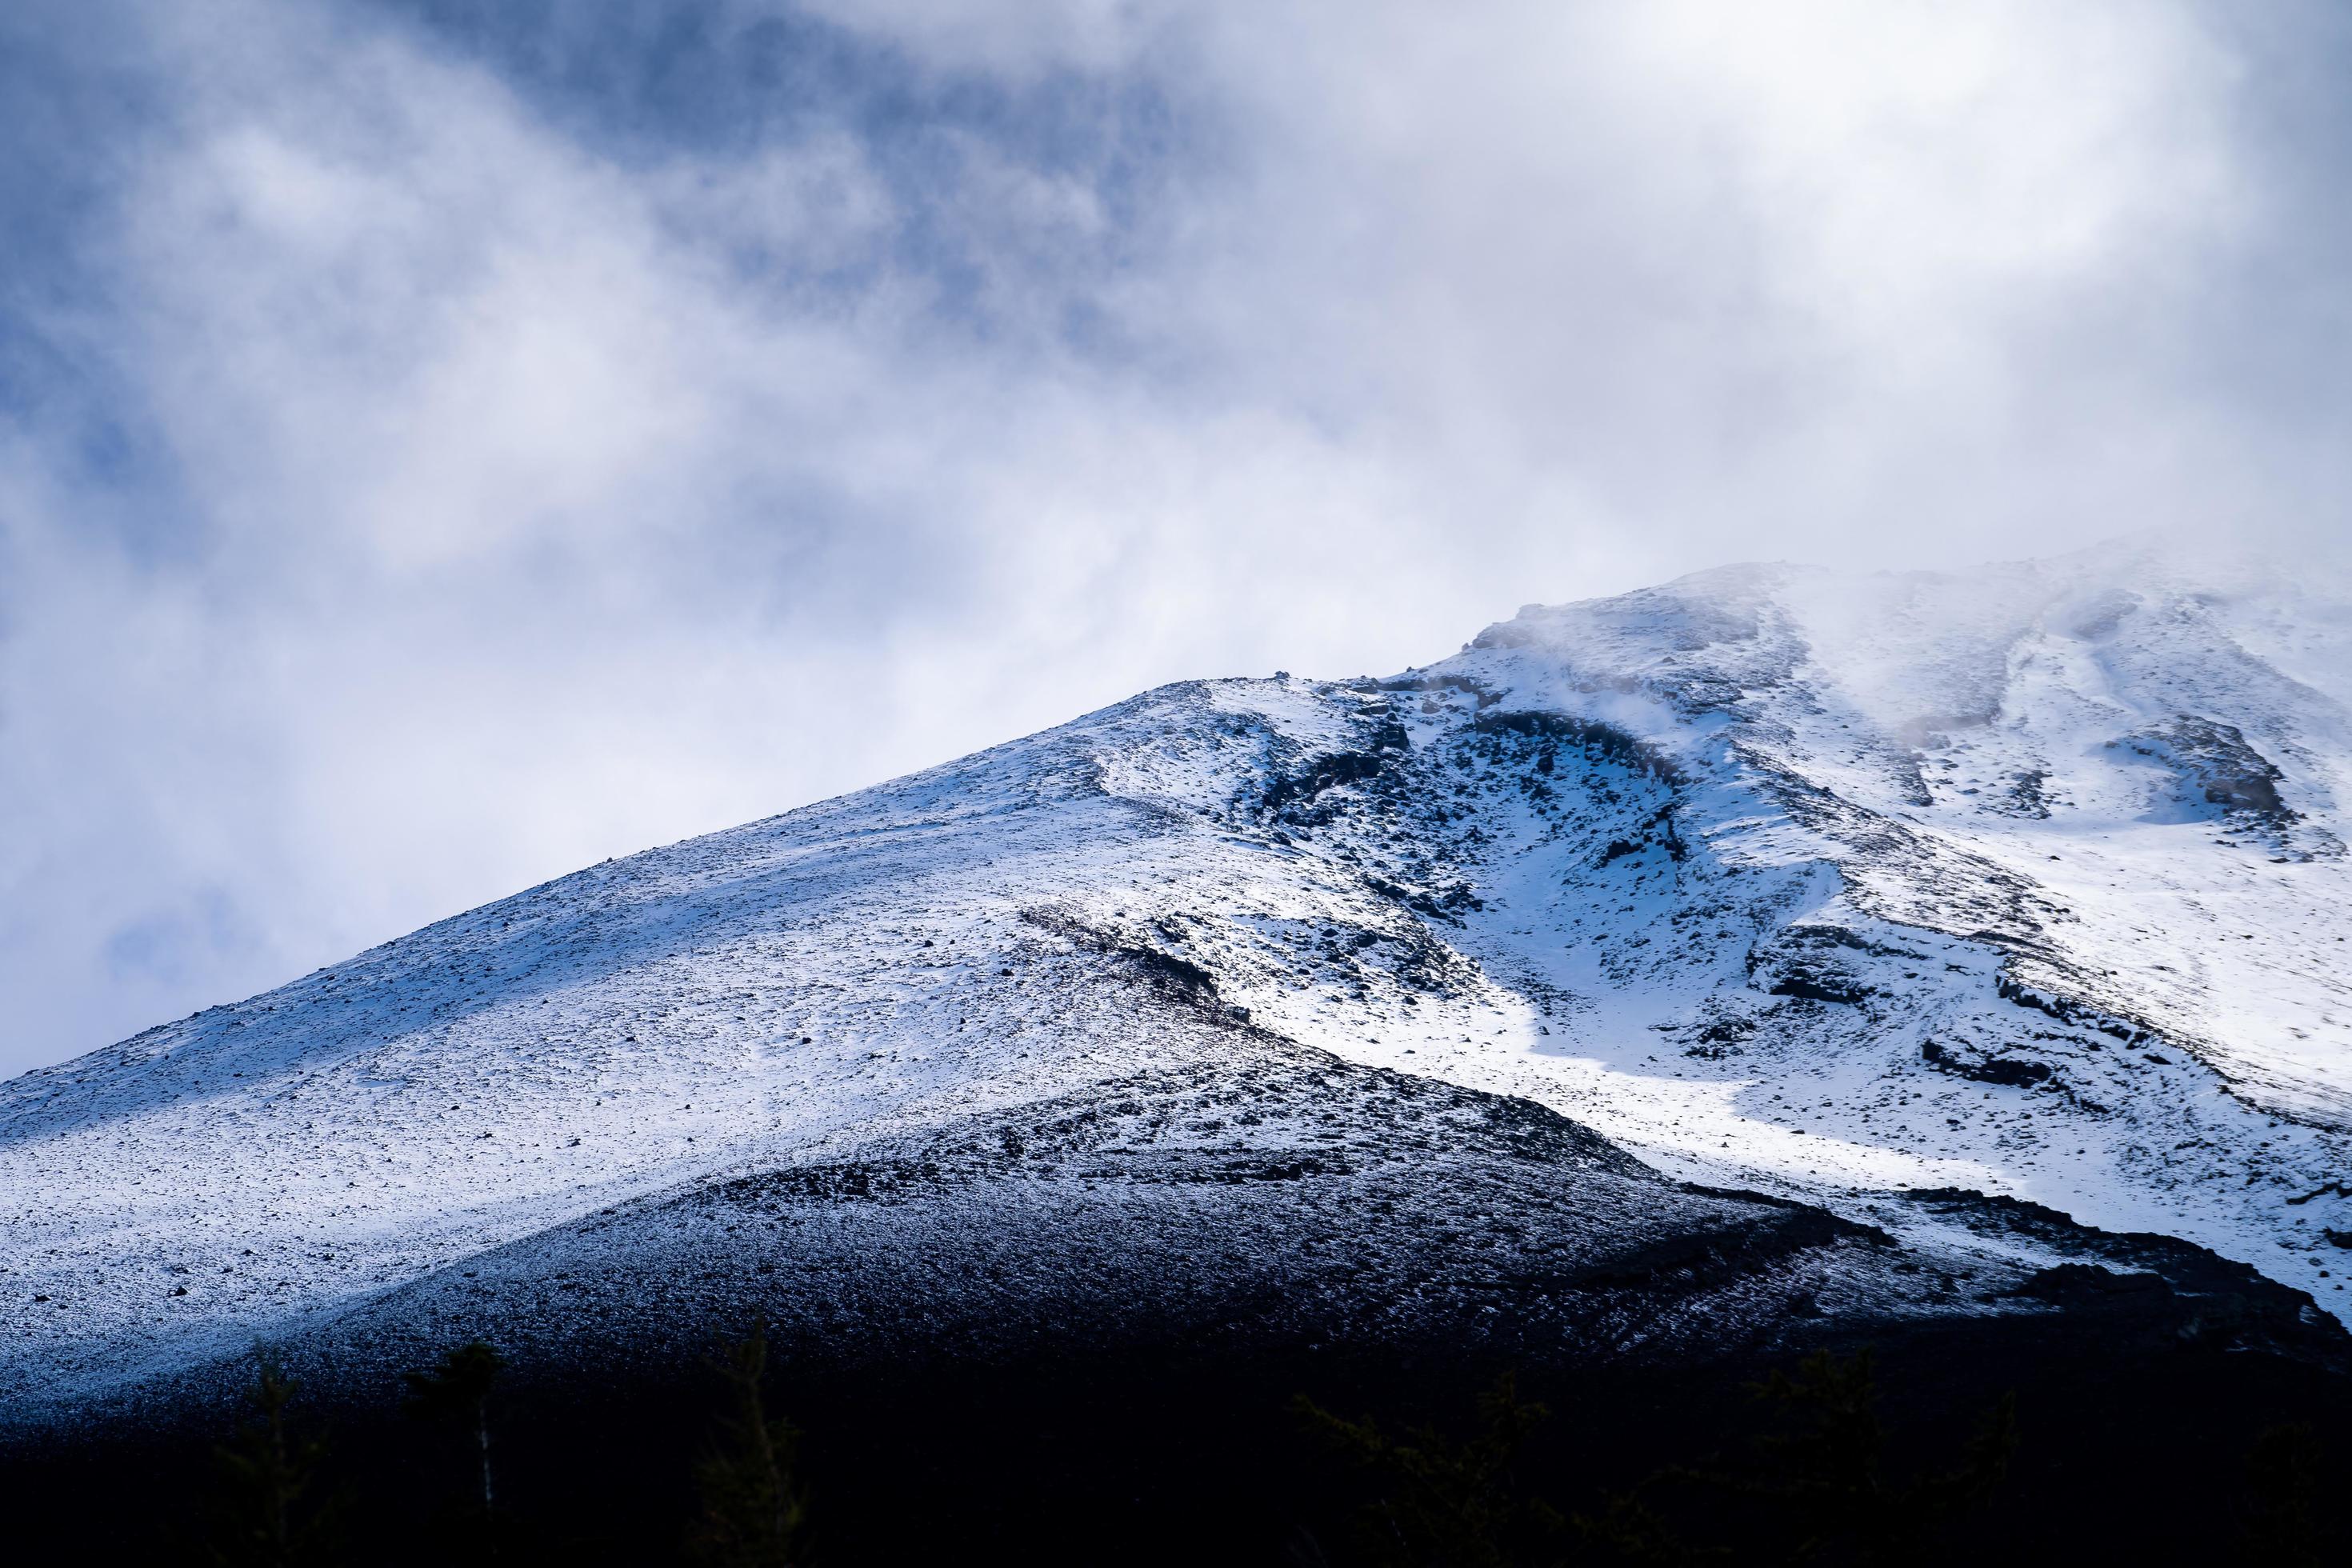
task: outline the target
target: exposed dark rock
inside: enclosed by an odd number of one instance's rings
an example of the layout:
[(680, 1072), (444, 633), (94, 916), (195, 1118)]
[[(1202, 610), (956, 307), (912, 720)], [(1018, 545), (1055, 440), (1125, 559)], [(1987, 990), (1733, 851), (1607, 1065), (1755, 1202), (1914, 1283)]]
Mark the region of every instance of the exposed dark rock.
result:
[(1997, 1056), (1964, 1056), (1950, 1050), (1933, 1039), (1922, 1042), (1921, 1057), (1937, 1068), (1968, 1079), (2009, 1087), (2033, 1088), (2051, 1081), (2057, 1076), (2052, 1065), (2034, 1059)]
[(1378, 754), (1342, 752), (1318, 757), (1298, 773), (1276, 778), (1267, 787), (1262, 798), (1262, 808), (1268, 813), (1278, 812), (1292, 802), (1310, 802), (1326, 790), (1343, 784), (1361, 782), (1378, 776), (1385, 763)]
[(1770, 994), (1850, 1005), (1859, 1004), (1871, 994), (1871, 990), (1792, 964), (1777, 977), (1769, 989)]
[(1482, 734), (1511, 734), (1580, 746), (1597, 756), (1672, 785), (1682, 782), (1682, 772), (1664, 752), (1613, 725), (1555, 712), (1524, 710), (1496, 713), (1482, 712), (1473, 723), (1473, 731)]
[(2248, 743), (2238, 727), (2184, 713), (2167, 724), (2116, 743), (2169, 765), (2199, 799), (2231, 813), (2242, 813), (2276, 828), (2295, 822), (2297, 815), (2285, 806), (2278, 789), (2284, 777), (2277, 767)]

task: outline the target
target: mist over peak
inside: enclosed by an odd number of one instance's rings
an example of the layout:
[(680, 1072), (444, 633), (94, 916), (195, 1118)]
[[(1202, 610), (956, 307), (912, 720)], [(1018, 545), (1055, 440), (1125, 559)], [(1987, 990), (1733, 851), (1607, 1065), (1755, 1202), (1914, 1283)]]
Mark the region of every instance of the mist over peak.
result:
[(1178, 8), (646, 5), (606, 14), (380, 0), (226, 7), (200, 22), (153, 0), (108, 0), (5, 20), (7, 309), (0, 329), (0, 795), (24, 845), (2, 868), (0, 1068), (58, 1060), (162, 1017), (223, 1002), (566, 868), (861, 786), (1202, 671), (1400, 669), (1517, 603), (1617, 594), (1747, 556), (1910, 570), (2065, 552), (2137, 527), (2342, 542), (2342, 25), (2327, 7), (1804, 5), (1761, 24), (1748, 7), (1698, 2), (1618, 13), (1507, 4), (1436, 34), (1411, 7), (1283, 4), (1251, 24)]

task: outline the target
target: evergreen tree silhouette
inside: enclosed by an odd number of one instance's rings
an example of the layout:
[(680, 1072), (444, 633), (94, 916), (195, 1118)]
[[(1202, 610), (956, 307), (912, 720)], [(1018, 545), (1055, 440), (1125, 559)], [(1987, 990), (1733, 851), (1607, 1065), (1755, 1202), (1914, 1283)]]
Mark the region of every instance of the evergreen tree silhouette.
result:
[(1643, 1568), (1685, 1568), (1733, 1560), (1736, 1554), (1727, 1549), (1693, 1544), (1646, 1496), (1653, 1488), (1690, 1476), (1691, 1472), (1671, 1469), (1658, 1472), (1629, 1492), (1605, 1494), (1597, 1511), (1575, 1513), (1568, 1520), (1579, 1552), (1571, 1560), (1580, 1563), (1640, 1565)]
[(1514, 1375), (1506, 1373), (1479, 1401), (1483, 1429), (1467, 1442), (1455, 1443), (1428, 1426), (1392, 1440), (1369, 1416), (1354, 1423), (1335, 1415), (1302, 1394), (1293, 1400), (1293, 1409), (1337, 1448), (1385, 1477), (1389, 1484), (1362, 1517), (1364, 1544), (1375, 1561), (1401, 1565), (1445, 1564), (1452, 1568), (1505, 1568), (1528, 1541), (1556, 1533), (1565, 1521), (1544, 1502), (1520, 1498), (1513, 1472), (1514, 1462), (1528, 1436), (1549, 1417), (1546, 1405), (1518, 1400)]
[(764, 1324), (755, 1321), (749, 1334), (709, 1363), (725, 1384), (728, 1407), (719, 1418), (716, 1438), (697, 1468), (702, 1511), (688, 1534), (688, 1548), (691, 1561), (716, 1568), (784, 1568), (801, 1563), (807, 1500), (793, 1474), (799, 1433), (787, 1420), (769, 1415), (763, 1390), (768, 1357)]
[(1722, 1562), (1913, 1565), (1935, 1561), (1952, 1519), (1988, 1499), (2004, 1474), (2014, 1443), (2014, 1396), (2001, 1398), (1948, 1468), (1896, 1479), (1886, 1475), (1874, 1359), (1866, 1349), (1845, 1361), (1822, 1352), (1748, 1388), (1769, 1408), (1778, 1428), (1756, 1438), (1750, 1461), (1736, 1468), (1670, 1466), (1654, 1472), (1629, 1491), (1603, 1493), (1596, 1506), (1567, 1517), (1519, 1488), (1514, 1471), (1520, 1447), (1549, 1415), (1543, 1405), (1521, 1403), (1508, 1376), (1480, 1400), (1485, 1425), (1479, 1436), (1458, 1445), (1426, 1427), (1392, 1440), (1371, 1419), (1346, 1422), (1299, 1395), (1293, 1406), (1334, 1444), (1391, 1483), (1362, 1516), (1364, 1546), (1373, 1562), (1416, 1567), (1503, 1568), (1508, 1564), (1638, 1564), (1679, 1568)]
[(2295, 1424), (2266, 1429), (2256, 1440), (2246, 1460), (2246, 1500), (2239, 1561), (2252, 1568), (2316, 1568), (2320, 1563), (2345, 1562), (2344, 1555), (2328, 1555), (2317, 1515), (2322, 1462), (2315, 1433), (2308, 1424)]
[(477, 1340), (445, 1353), (435, 1369), (402, 1374), (410, 1394), (404, 1405), (411, 1415), (425, 1419), (444, 1421), (469, 1428), (478, 1450), (480, 1467), (481, 1509), (486, 1524), (494, 1518), (494, 1496), (488, 1398), (498, 1373), (507, 1365), (502, 1356), (486, 1342)]
[(1886, 1434), (1877, 1413), (1878, 1392), (1874, 1354), (1867, 1347), (1845, 1361), (1821, 1351), (1800, 1363), (1793, 1377), (1777, 1370), (1750, 1390), (1793, 1428), (1758, 1438), (1759, 1472), (1714, 1480), (1763, 1502), (1767, 1516), (1790, 1537), (1783, 1562), (1812, 1562), (1829, 1558), (1859, 1564), (1914, 1564), (1932, 1559), (1938, 1531), (1958, 1513), (1986, 1500), (2001, 1479), (2015, 1445), (2014, 1394), (2003, 1395), (1949, 1470), (1894, 1481), (1882, 1470)]
[(286, 1413), (299, 1385), (285, 1374), (274, 1352), (265, 1349), (257, 1352), (256, 1380), (247, 1395), (253, 1417), (241, 1425), (233, 1441), (215, 1447), (217, 1489), (212, 1498), (210, 1560), (227, 1568), (289, 1568), (327, 1561), (331, 1552), (336, 1500), (320, 1493), (318, 1472), (327, 1448), (322, 1437), (297, 1436)]

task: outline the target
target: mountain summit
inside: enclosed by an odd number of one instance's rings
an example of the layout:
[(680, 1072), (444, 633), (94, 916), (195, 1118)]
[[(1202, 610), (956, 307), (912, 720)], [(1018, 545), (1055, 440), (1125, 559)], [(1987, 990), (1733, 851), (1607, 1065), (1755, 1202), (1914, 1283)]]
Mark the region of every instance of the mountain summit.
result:
[(547, 1357), (677, 1342), (749, 1300), (819, 1318), (835, 1346), (990, 1345), (1028, 1333), (1110, 1334), (1147, 1319), (1304, 1338), (1507, 1332), (1629, 1357), (1816, 1324), (2062, 1312), (2084, 1279), (2154, 1275), (2187, 1321), (2326, 1339), (2343, 1310), (2352, 1102), (2351, 887), (2339, 802), (2352, 783), (2352, 605), (2273, 567), (2190, 570), (2159, 549), (2131, 548), (1952, 574), (1734, 566), (1620, 597), (1520, 611), (1448, 659), (1381, 680), (1216, 679), (1169, 686), (1026, 740), (766, 821), (605, 864), (428, 928), (289, 985), (0, 1085), (0, 1394), (19, 1422), (198, 1385), (260, 1338), (386, 1362), (475, 1331)]

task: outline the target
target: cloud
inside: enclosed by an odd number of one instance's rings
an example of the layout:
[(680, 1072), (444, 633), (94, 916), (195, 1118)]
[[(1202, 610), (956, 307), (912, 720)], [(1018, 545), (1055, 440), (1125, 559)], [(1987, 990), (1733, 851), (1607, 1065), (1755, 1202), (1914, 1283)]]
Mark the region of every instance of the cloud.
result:
[(1579, 597), (1746, 555), (1928, 563), (2049, 551), (2145, 524), (2332, 526), (2344, 499), (2331, 258), (2344, 237), (2308, 216), (2324, 14), (2268, 31), (2191, 5), (908, 5), (173, 6), (121, 1), (5, 25), (11, 146), (0, 211), (25, 237), (0, 275), (0, 803), (18, 832), (1, 856), (0, 983), (19, 1004), (0, 1038), (0, 1069), (59, 1058), (593, 860), (780, 809), (1037, 728), (1163, 679), (1286, 668), (1352, 673), (1434, 658), (1524, 600)]

